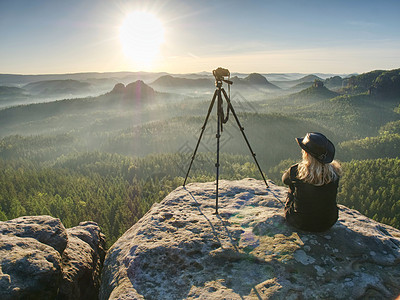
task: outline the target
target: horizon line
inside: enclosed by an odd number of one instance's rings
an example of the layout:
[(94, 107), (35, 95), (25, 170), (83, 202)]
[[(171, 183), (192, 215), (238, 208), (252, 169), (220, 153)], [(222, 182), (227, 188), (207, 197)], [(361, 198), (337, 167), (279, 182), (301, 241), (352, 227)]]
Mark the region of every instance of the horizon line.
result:
[[(131, 73), (135, 74), (140, 73), (156, 74), (163, 73), (177, 75), (183, 74), (184, 75), (197, 74), (201, 74), (210, 73), (211, 76), (213, 71), (208, 71), (202, 70), (204, 71), (186, 72), (178, 72), (156, 71), (145, 71), (141, 70), (139, 71), (91, 71), (71, 72), (67, 72), (63, 73), (59, 72), (49, 73), (10, 73), (8, 72), (4, 73), (0, 73), (0, 75), (21, 76), (47, 76), (54, 75), (52, 76), (61, 75), (69, 75), (92, 74), (98, 74), (119, 73)], [(396, 68), (394, 69), (375, 69), (365, 72), (360, 73), (358, 72), (349, 72), (351, 73), (343, 72), (339, 73), (335, 72), (325, 72), (321, 71), (317, 72), (243, 72), (237, 71), (238, 72), (233, 72), (230, 74), (251, 74), (255, 73), (262, 74), (311, 74), (309, 75), (316, 74), (321, 74), (342, 75), (344, 74), (349, 75), (366, 73), (379, 70), (384, 71), (388, 71), (398, 69)]]

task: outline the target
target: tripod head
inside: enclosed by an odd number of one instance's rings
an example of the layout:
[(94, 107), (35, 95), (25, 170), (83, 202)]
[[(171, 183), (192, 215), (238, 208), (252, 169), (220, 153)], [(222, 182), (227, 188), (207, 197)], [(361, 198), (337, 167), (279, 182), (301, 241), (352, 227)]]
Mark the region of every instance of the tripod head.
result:
[[(221, 87), (223, 81), (229, 85), (232, 85), (233, 83), (233, 82), (229, 80), (230, 76), (230, 73), (228, 69), (222, 68), (220, 67), (215, 70), (213, 70), (213, 74), (215, 78), (217, 87)], [(224, 78), (227, 77), (228, 79)]]

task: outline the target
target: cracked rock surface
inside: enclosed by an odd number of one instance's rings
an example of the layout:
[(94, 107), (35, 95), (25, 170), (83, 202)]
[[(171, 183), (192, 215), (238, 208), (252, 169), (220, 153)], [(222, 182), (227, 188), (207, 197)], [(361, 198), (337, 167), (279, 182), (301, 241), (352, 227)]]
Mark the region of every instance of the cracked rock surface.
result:
[(59, 219), (48, 216), (25, 216), (0, 223), (0, 299), (5, 300), (10, 299), (75, 299), (98, 299), (98, 294), (100, 282), (100, 273), (105, 254), (105, 238), (97, 224), (93, 222), (82, 222), (77, 226), (67, 229), (63, 225)]
[(340, 219), (329, 231), (316, 234), (296, 230), (286, 223), (283, 216), (283, 203), (288, 189), (270, 183), (268, 190), (262, 181), (250, 179), (235, 181), (219, 181), (219, 215), (215, 215), (215, 183), (196, 183), (177, 188), (160, 203), (155, 205), (142, 219), (127, 231), (108, 251), (103, 269), (100, 299), (320, 299), (395, 299), (400, 293), (400, 231), (391, 227), (374, 221), (349, 208), (340, 205)]

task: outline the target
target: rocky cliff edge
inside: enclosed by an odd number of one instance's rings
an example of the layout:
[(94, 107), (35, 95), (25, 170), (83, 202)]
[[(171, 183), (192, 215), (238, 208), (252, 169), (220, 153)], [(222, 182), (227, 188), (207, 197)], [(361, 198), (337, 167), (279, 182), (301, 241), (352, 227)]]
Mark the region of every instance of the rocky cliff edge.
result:
[(178, 188), (169, 195), (159, 204), (154, 205), (150, 211), (121, 237), (108, 251), (103, 269), (100, 299), (314, 299), (395, 299), (400, 293), (400, 231), (389, 226), (378, 223), (347, 207), (340, 206), (340, 219), (328, 232), (316, 234), (299, 231), (287, 225), (283, 217), (282, 205), (278, 200), (284, 201), (287, 189), (270, 183), (268, 190), (262, 181), (247, 179), (238, 181), (220, 181), (220, 214), (215, 216), (215, 183), (197, 183)]
[(61, 299), (65, 300), (92, 299), (98, 299), (98, 294), (100, 282), (100, 274), (105, 254), (105, 238), (97, 224), (93, 222), (82, 222), (78, 226), (66, 229), (59, 219), (48, 216), (26, 216), (0, 223), (0, 299), (4, 300), (27, 299)]

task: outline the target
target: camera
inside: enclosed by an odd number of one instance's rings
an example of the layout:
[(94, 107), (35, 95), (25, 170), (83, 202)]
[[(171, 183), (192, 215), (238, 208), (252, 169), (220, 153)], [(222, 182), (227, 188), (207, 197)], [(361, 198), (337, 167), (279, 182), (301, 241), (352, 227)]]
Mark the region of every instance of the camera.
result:
[(215, 78), (217, 81), (221, 81), (224, 80), (224, 77), (229, 77), (230, 75), (230, 73), (228, 69), (222, 68), (220, 67), (215, 70), (213, 70), (213, 74)]

